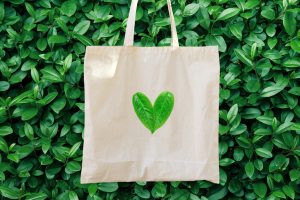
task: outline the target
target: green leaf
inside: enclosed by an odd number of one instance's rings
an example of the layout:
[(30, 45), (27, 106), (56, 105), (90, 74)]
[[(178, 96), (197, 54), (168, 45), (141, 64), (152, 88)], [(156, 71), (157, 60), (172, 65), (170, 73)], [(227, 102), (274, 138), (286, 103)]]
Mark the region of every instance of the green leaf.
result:
[(147, 96), (140, 92), (135, 93), (132, 97), (132, 101), (135, 113), (143, 124), (147, 128), (153, 133), (165, 123), (169, 117), (173, 109), (174, 105), (174, 97), (172, 93), (167, 91), (165, 91), (160, 94), (155, 101), (154, 106), (152, 106), (152, 104), (148, 98)]
[(293, 181), (299, 180), (300, 178), (300, 169), (291, 169), (293, 170), (289, 171), (290, 180)]
[(60, 18), (56, 18), (55, 20), (58, 25), (64, 32), (68, 34), (69, 32), (68, 28), (65, 22)]
[(53, 35), (48, 38), (48, 43), (51, 44), (62, 44), (67, 42), (67, 38), (65, 36), (59, 35)]
[(234, 51), (236, 55), (239, 59), (241, 61), (245, 64), (249, 66), (252, 66), (253, 64), (251, 60), (246, 56), (242, 50), (238, 49), (234, 49)]
[(292, 49), (297, 52), (300, 53), (300, 40), (299, 39), (296, 39), (292, 40), (290, 44)]
[(72, 200), (78, 200), (79, 199), (76, 193), (77, 192), (71, 191), (69, 191), (69, 199)]
[(85, 34), (88, 30), (90, 26), (90, 21), (86, 20), (84, 20), (80, 22), (74, 27), (73, 33), (74, 32), (78, 34), (81, 35)]
[(53, 83), (62, 82), (63, 80), (63, 78), (54, 68), (50, 67), (45, 67), (45, 68), (41, 70), (41, 71), (43, 75), (43, 77), (42, 78), (48, 81)]
[(275, 95), (282, 91), (288, 84), (289, 80), (285, 78), (280, 79), (276, 84), (275, 84), (271, 86), (267, 87), (262, 90), (261, 95), (263, 97), (270, 97)]
[(41, 99), (36, 102), (42, 105), (46, 105), (48, 104), (55, 99), (55, 98), (58, 94), (58, 92), (54, 91), (56, 92), (52, 92), (50, 93), (42, 99)]
[(294, 12), (289, 12), (291, 11), (287, 10), (284, 15), (283, 18), (283, 25), (285, 29), (285, 30), (290, 36), (294, 35), (294, 34), (296, 30), (296, 24), (297, 24), (296, 20), (296, 16)]
[[(110, 19), (110, 16), (109, 15), (112, 9), (113, 8), (109, 5), (100, 5), (102, 6), (97, 5), (96, 7), (95, 5), (94, 14), (95, 15), (94, 18), (96, 22), (100, 21), (98, 22), (106, 21)], [(139, 14), (139, 9), (140, 8), (137, 8), (137, 18)]]
[(295, 199), (295, 193), (294, 189), (290, 186), (288, 185), (284, 185), (282, 189), (284, 193), (285, 194), (292, 199)]
[(280, 154), (279, 154), (277, 155), (276, 155), (274, 159), (271, 162), (269, 166), (269, 172), (273, 172), (277, 170), (284, 170), (284, 168), (287, 162), (289, 162), (289, 161), (284, 155)]
[(33, 17), (35, 17), (35, 12), (33, 6), (28, 3), (25, 3), (25, 6), (28, 13)]
[(132, 101), (134, 109), (134, 110), (136, 114), (140, 120), (144, 125), (147, 128), (153, 133), (155, 131), (154, 122), (154, 109), (151, 102), (148, 98), (147, 96), (140, 92), (136, 93), (132, 96)]
[(0, 81), (0, 92), (7, 91), (10, 87), (10, 86), (9, 82), (5, 81)]
[(264, 158), (271, 158), (273, 156), (271, 152), (268, 150), (264, 148), (257, 148), (255, 151), (257, 155), (258, 155)]
[(236, 104), (232, 106), (229, 110), (227, 114), (227, 119), (229, 123), (232, 123), (235, 119), (237, 115), (238, 111), (238, 105)]
[(159, 183), (155, 183), (154, 187), (152, 188), (151, 193), (154, 198), (161, 198), (165, 196), (167, 191), (166, 187), (164, 183), (158, 182)]
[(71, 66), (72, 62), (72, 54), (69, 54), (64, 61), (63, 67), (66, 72)]
[(261, 183), (257, 183), (253, 184), (253, 188), (256, 195), (257, 193), (258, 197), (263, 198), (264, 198), (267, 192), (267, 188), (266, 184), (259, 182)]
[(166, 26), (170, 24), (170, 22), (169, 18), (157, 18), (154, 23), (157, 27), (158, 26), (162, 27)]
[(251, 79), (251, 80), (247, 82), (245, 86), (249, 92), (254, 93), (258, 91), (259, 91), (259, 90), (261, 86), (260, 81), (257, 79)]
[(183, 200), (187, 199), (192, 200), (200, 200), (200, 198), (195, 195), (193, 197), (192, 192), (191, 194), (188, 190), (184, 189), (177, 189), (175, 190), (170, 193), (171, 195), (171, 196), (170, 200)]
[(266, 30), (267, 35), (271, 37), (273, 37), (276, 33), (276, 25), (274, 24), (272, 24), (268, 26)]
[(290, 58), (292, 59), (287, 59), (287, 60), (283, 62), (283, 66), (285, 67), (292, 68), (296, 68), (300, 67), (300, 59), (296, 58)]
[(235, 161), (232, 159), (228, 158), (224, 158), (219, 161), (220, 166), (228, 166), (234, 163)]
[(210, 25), (210, 19), (208, 11), (206, 7), (200, 7), (197, 13), (196, 12), (196, 16), (197, 20), (202, 27), (207, 30), (209, 29)]
[(252, 178), (253, 175), (255, 170), (254, 165), (251, 161), (248, 161), (245, 166), (245, 170), (246, 174), (249, 178)]
[(231, 193), (236, 193), (240, 191), (242, 187), (241, 186), (240, 182), (236, 179), (231, 179), (231, 182), (230, 180), (228, 188)]
[(107, 192), (113, 192), (117, 191), (119, 187), (118, 188), (118, 183), (114, 182), (115, 183), (100, 183), (98, 184), (98, 188), (100, 191)]
[(196, 3), (192, 3), (187, 5), (186, 6), (183, 11), (183, 16), (185, 17), (194, 15), (199, 9), (200, 7), (200, 5)]
[(10, 186), (11, 187), (4, 186), (0, 186), (0, 191), (2, 196), (5, 197), (9, 199), (20, 199), (20, 193), (18, 189), (14, 187)]
[(280, 190), (275, 190), (277, 191), (272, 192), (272, 195), (281, 199), (282, 198), (286, 199), (286, 197), (284, 193)]
[(5, 136), (10, 134), (13, 133), (13, 128), (12, 130), (11, 126), (0, 126), (0, 136)]
[(31, 140), (35, 139), (34, 138), (34, 131), (32, 127), (29, 123), (25, 122), (24, 128), (24, 132), (27, 137)]
[(227, 48), (226, 42), (225, 41), (223, 37), (222, 36), (208, 35), (205, 38), (205, 44), (208, 46), (218, 46), (220, 52), (225, 52)]
[(69, 157), (73, 157), (78, 150), (81, 144), (81, 142), (76, 142), (78, 143), (75, 143), (72, 147), (69, 152)]
[(24, 62), (21, 68), (22, 71), (26, 71), (31, 69), (35, 67), (37, 64), (37, 62), (32, 60), (26, 60), (28, 61)]
[(62, 97), (57, 98), (54, 102), (50, 104), (50, 107), (54, 112), (58, 114), (66, 105), (66, 98), (62, 96)]
[(218, 200), (225, 199), (223, 198), (227, 195), (228, 191), (227, 187), (216, 187), (213, 191), (212, 189), (211, 192), (207, 195), (208, 197), (208, 199), (214, 200)]
[(283, 133), (289, 130), (294, 124), (295, 123), (290, 122), (286, 122), (282, 124), (275, 130), (275, 134), (276, 133), (278, 134)]
[(9, 106), (11, 106), (19, 104), (21, 101), (22, 103), (22, 100), (26, 99), (32, 96), (33, 93), (32, 90), (28, 90), (28, 91), (23, 92), (14, 98), (9, 104)]
[(251, 9), (259, 5), (260, 1), (258, 0), (248, 0), (245, 4), (245, 6), (244, 4), (245, 9)]
[(25, 106), (27, 107), (23, 107), (21, 113), (21, 119), (24, 121), (30, 120), (31, 119), (38, 114), (38, 108), (35, 106)]
[(276, 45), (278, 41), (277, 38), (268, 38), (268, 39), (267, 43), (270, 49), (273, 49)]
[(97, 189), (97, 184), (91, 184), (88, 186), (88, 190), (89, 196), (93, 197), (96, 193), (98, 188)]
[(39, 74), (36, 68), (32, 68), (31, 71), (31, 76), (33, 80), (37, 83), (38, 83), (40, 78), (39, 75)]
[(226, 20), (230, 18), (235, 16), (236, 15), (240, 12), (240, 9), (238, 8), (226, 8), (228, 9), (223, 10), (218, 16), (216, 20), (218, 21), (222, 20)]
[(47, 47), (47, 40), (44, 38), (39, 38), (36, 45), (37, 45), (37, 47), (40, 51), (44, 51)]
[(144, 199), (149, 199), (151, 196), (150, 192), (146, 189), (145, 190), (142, 186), (138, 185), (135, 185), (134, 190), (135, 194), (136, 194), (140, 197)]
[(137, 185), (144, 186), (148, 183), (147, 182), (143, 181), (137, 181), (135, 182)]
[(240, 23), (242, 22), (238, 23), (230, 24), (229, 27), (230, 30), (233, 35), (240, 40), (242, 40), (242, 32), (244, 28), (244, 23)]
[(275, 14), (274, 10), (270, 7), (266, 6), (265, 8), (264, 6), (261, 12), (261, 15), (265, 18), (271, 20), (275, 19)]
[(88, 38), (82, 35), (80, 35), (75, 33), (74, 32), (73, 37), (78, 40), (83, 44), (87, 46), (93, 46), (93, 42)]
[(68, 0), (70, 1), (66, 1), (62, 4), (60, 9), (61, 13), (70, 17), (75, 14), (77, 8), (76, 1)]
[(256, 135), (262, 136), (266, 135), (270, 135), (273, 133), (268, 129), (261, 128), (257, 129), (254, 133)]
[(32, 193), (27, 196), (26, 195), (26, 200), (42, 200), (47, 199), (48, 195), (47, 197), (47, 194), (41, 192), (39, 193)]
[(0, 150), (7, 154), (9, 149), (8, 148), (7, 142), (5, 141), (3, 137), (0, 137)]
[(4, 3), (2, 2), (0, 2), (0, 22), (4, 19), (5, 13)]
[(157, 98), (155, 101), (154, 106), (154, 131), (163, 126), (164, 123), (166, 122), (170, 115), (173, 109), (174, 105), (174, 95), (170, 92), (165, 91), (167, 92), (162, 92)]
[(127, 1), (125, 0), (104, 0), (102, 1), (107, 2), (119, 4), (127, 4)]
[(26, 77), (27, 73), (27, 72), (22, 71), (18, 71), (12, 75), (9, 80), (10, 85), (11, 85), (22, 82), (22, 80)]
[(10, 154), (7, 156), (7, 160), (8, 159), (16, 163), (19, 163), (20, 162), (20, 158), (18, 154), (14, 153), (15, 154)]

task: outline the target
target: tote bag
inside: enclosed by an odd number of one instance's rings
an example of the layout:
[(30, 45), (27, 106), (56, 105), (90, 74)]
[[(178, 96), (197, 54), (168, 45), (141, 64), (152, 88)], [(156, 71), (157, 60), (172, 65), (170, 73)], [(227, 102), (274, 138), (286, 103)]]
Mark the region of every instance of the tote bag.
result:
[(133, 46), (133, 40), (136, 8), (138, 0), (132, 0), (124, 41), (124, 46), (87, 46), (84, 63), (85, 111), (85, 121), (81, 183), (147, 181), (182, 181), (207, 180), (219, 184), (218, 133), (219, 78), (220, 70), (218, 50), (217, 46), (197, 47), (179, 47), (175, 23), (170, 0), (167, 1), (171, 25), (171, 46), (159, 47), (139, 47)]

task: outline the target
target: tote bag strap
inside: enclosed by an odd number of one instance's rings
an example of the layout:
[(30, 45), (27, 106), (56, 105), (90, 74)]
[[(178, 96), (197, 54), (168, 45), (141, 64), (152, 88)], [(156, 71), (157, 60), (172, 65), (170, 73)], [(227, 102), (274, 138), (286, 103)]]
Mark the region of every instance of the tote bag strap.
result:
[[(134, 35), (134, 31), (136, 14), (138, 0), (132, 0), (130, 9), (129, 16), (127, 22), (126, 31), (125, 33), (124, 46), (133, 46)], [(171, 42), (171, 46), (175, 47), (179, 47), (177, 32), (171, 5), (171, 0), (167, 0), (168, 9), (170, 18), (171, 30), (172, 38)]]

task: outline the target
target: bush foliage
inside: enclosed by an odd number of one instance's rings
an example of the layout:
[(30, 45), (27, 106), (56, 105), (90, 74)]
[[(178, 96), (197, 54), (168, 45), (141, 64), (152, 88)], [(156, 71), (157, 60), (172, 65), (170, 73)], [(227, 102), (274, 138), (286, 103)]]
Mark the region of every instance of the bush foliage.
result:
[[(298, 102), (300, 94), (300, 8), (298, 0), (172, 0), (180, 46), (196, 46), (219, 45), (221, 67), (219, 148), (220, 164), (220, 184), (216, 185), (206, 181), (182, 182), (166, 182), (104, 183), (83, 185), (79, 184), (81, 165), (84, 123), (83, 59), (86, 45), (122, 45), (130, 4), (129, 0), (104, 0), (100, 1), (76, 0), (61, 1), (57, 0), (5, 0), (0, 2), (0, 147), (0, 199), (149, 199), (193, 200), (202, 199), (300, 199), (300, 107)], [(170, 44), (170, 31), (166, 0), (144, 0), (139, 3), (137, 14), (135, 45), (144, 46), (164, 46)]]

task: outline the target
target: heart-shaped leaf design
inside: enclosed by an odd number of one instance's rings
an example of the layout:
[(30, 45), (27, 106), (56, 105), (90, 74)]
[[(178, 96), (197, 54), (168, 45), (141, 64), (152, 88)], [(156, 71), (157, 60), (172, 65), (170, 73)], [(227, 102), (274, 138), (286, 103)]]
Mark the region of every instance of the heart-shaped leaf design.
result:
[(133, 95), (132, 100), (133, 106), (136, 113), (141, 122), (143, 123), (145, 127), (149, 129), (153, 134), (154, 130), (154, 109), (152, 105), (150, 100), (144, 94), (140, 92), (138, 92)]
[(174, 105), (174, 96), (171, 92), (167, 91), (164, 91), (159, 95), (155, 101), (154, 106), (153, 106), (151, 102), (147, 96), (141, 92), (139, 92), (135, 93), (132, 97), (132, 101), (134, 109), (136, 114), (140, 120), (144, 125), (147, 128), (153, 133), (158, 129), (163, 126), (164, 123), (166, 122), (170, 115), (173, 109)]

